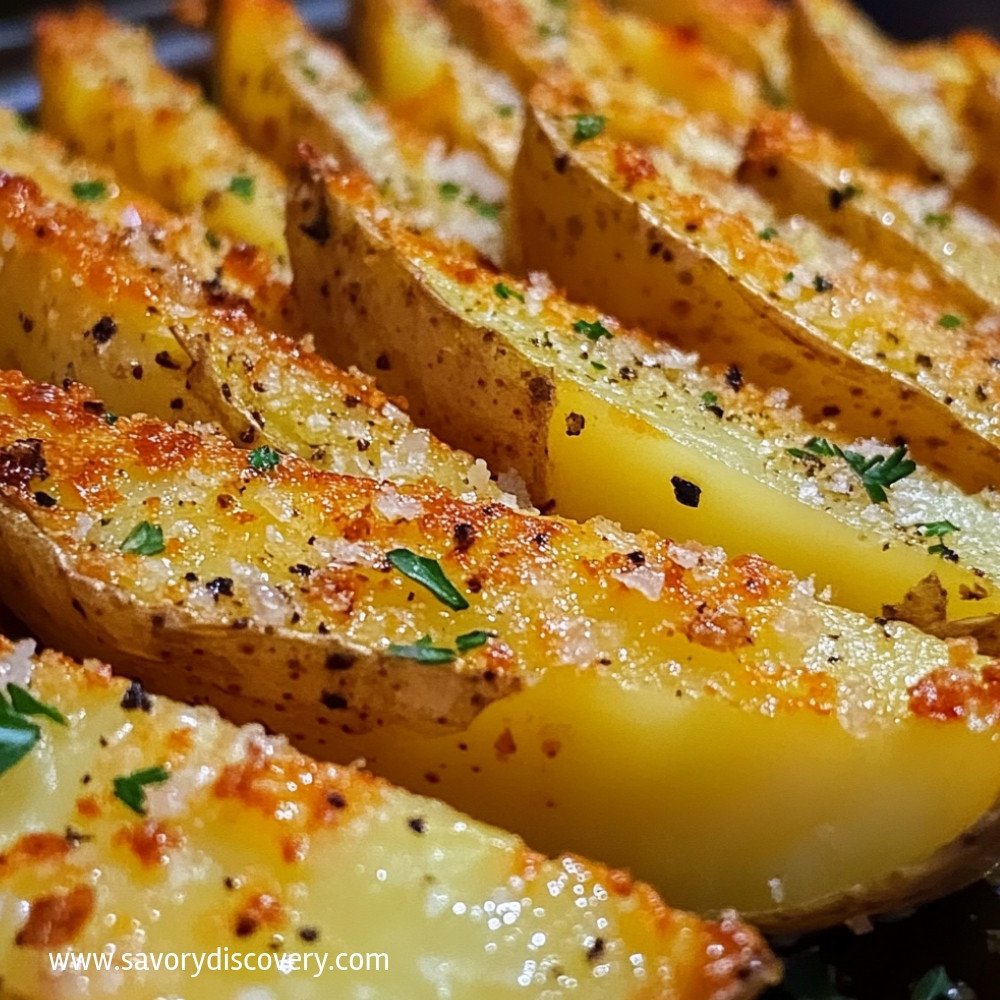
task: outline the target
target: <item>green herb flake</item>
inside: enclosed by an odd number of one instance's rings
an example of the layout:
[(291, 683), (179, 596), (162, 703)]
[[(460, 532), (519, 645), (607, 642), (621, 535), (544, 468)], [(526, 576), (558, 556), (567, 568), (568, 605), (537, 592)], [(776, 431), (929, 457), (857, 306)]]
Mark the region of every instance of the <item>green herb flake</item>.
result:
[(574, 322), (572, 328), (575, 332), (584, 334), (591, 341), (596, 342), (603, 338), (611, 339), (613, 334), (599, 321), (592, 322), (581, 319)]
[(502, 201), (491, 202), (484, 199), (476, 193), (471, 193), (464, 203), (471, 208), (481, 217), (485, 219), (495, 220), (499, 218), (500, 213), (505, 205)]
[(761, 81), (761, 95), (766, 103), (771, 107), (778, 110), (786, 108), (790, 103), (787, 94), (781, 89), (769, 78), (765, 76)]
[(162, 528), (147, 521), (142, 521), (133, 528), (120, 546), (120, 552), (149, 556), (156, 555), (164, 551), (165, 547)]
[(829, 204), (831, 209), (835, 211), (839, 210), (842, 205), (856, 197), (862, 193), (862, 189), (851, 183), (847, 183), (843, 187), (837, 188), (831, 188), (829, 192)]
[(764, 241), (769, 242), (779, 235), (778, 230), (771, 226), (769, 226), (757, 233), (759, 238)]
[(40, 701), (24, 688), (14, 683), (8, 683), (7, 688), (14, 711), (23, 716), (44, 716), (57, 723), (64, 726), (68, 725), (68, 721), (64, 715), (55, 708)]
[(595, 361), (590, 361), (592, 368), (598, 371), (603, 371), (607, 370), (607, 366), (605, 364)]
[(349, 97), (352, 102), (359, 105), (367, 104), (372, 98), (371, 92), (365, 86), (360, 86), (350, 93)]
[(509, 118), (513, 116), (516, 110), (515, 104), (503, 104), (496, 107), (496, 112), (499, 117), (504, 118)]
[(213, 230), (206, 230), (204, 237), (206, 243), (212, 250), (220, 250), (222, 242), (220, 237)]
[(453, 201), (457, 198), (461, 191), (461, 186), (455, 182), (449, 181), (445, 181), (439, 185), (438, 191), (441, 198), (447, 201)]
[(920, 532), (923, 537), (942, 537), (950, 533), (957, 532), (962, 529), (947, 520), (940, 520), (942, 521), (930, 522), (919, 525)]
[(10, 706), (3, 699), (0, 714), (0, 774), (4, 773), (15, 765), (29, 753), (41, 738), (41, 732), (38, 726), (11, 710)]
[(957, 984), (952, 981), (944, 967), (939, 965), (928, 970), (911, 988), (911, 1000), (947, 1000), (957, 993)]
[(943, 314), (938, 321), (938, 325), (946, 329), (955, 329), (962, 326), (963, 322), (962, 318), (954, 314)]
[(119, 418), (117, 414), (111, 411), (107, 411), (104, 415), (104, 419), (107, 424), (112, 426), (116, 424)]
[(444, 647), (437, 647), (420, 642), (412, 644), (390, 644), (388, 648), (388, 655), (421, 663), (434, 664), (441, 664), (453, 662), (456, 658), (456, 654), (454, 650)]
[(701, 397), (701, 403), (703, 407), (708, 408), (714, 407), (718, 405), (718, 394), (713, 391), (705, 391)]
[(495, 284), (493, 289), (496, 295), (503, 300), (516, 299), (523, 303), (525, 300), (524, 295), (519, 291), (502, 282), (499, 282)]
[(793, 281), (795, 277), (794, 272), (789, 271), (783, 277), (784, 282), (789, 283)]
[(457, 637), (455, 643), (458, 651), (462, 653), (478, 648), (486, 644), (491, 638), (495, 638), (498, 633), (486, 630), (473, 630)]
[(881, 503), (887, 502), (887, 491), (892, 485), (916, 471), (916, 462), (906, 458), (907, 446), (902, 444), (889, 455), (876, 455), (867, 457), (851, 450), (845, 450), (823, 438), (813, 437), (806, 442), (804, 449), (790, 448), (786, 451), (795, 457), (808, 459), (817, 456), (842, 458), (858, 476), (871, 501)]
[(228, 191), (246, 202), (252, 202), (255, 191), (255, 179), (249, 175), (236, 175), (231, 179), (228, 187)]
[(951, 214), (947, 213), (928, 213), (924, 216), (923, 221), (926, 226), (932, 227), (943, 230), (949, 226), (953, 220)]
[(34, 125), (27, 115), (19, 112), (16, 116), (16, 127), (23, 132), (32, 132), (37, 131), (37, 126)]
[(146, 815), (146, 797), (145, 786), (153, 784), (159, 784), (168, 780), (169, 774), (163, 766), (158, 765), (148, 768), (139, 770), (124, 776), (118, 776), (113, 779), (114, 795), (129, 808), (139, 815)]
[(398, 548), (387, 553), (387, 558), (391, 566), (428, 590), (440, 601), (454, 610), (463, 610), (469, 607), (469, 603), (461, 593), (446, 577), (438, 562), (432, 559), (420, 556), (406, 548)]
[(93, 202), (100, 201), (106, 198), (108, 194), (108, 188), (106, 182), (99, 180), (73, 182), (71, 186), (71, 190), (75, 199), (82, 202)]
[(604, 131), (606, 123), (605, 116), (597, 114), (580, 114), (573, 117), (575, 124), (572, 138), (575, 145), (597, 137)]
[(252, 450), (249, 454), (248, 463), (253, 470), (262, 472), (271, 470), (275, 468), (280, 464), (281, 458), (281, 453), (267, 445), (263, 445)]

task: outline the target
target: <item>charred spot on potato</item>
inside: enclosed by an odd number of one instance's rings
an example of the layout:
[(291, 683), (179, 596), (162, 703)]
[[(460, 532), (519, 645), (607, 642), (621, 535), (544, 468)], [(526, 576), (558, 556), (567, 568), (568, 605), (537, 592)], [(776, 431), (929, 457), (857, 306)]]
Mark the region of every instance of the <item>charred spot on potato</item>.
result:
[(345, 710), (348, 706), (348, 700), (342, 695), (324, 690), (321, 694), (320, 700), (324, 707), (331, 710)]
[(332, 671), (342, 671), (350, 669), (354, 664), (355, 658), (349, 654), (336, 652), (328, 654), (325, 661), (325, 669)]
[(145, 690), (141, 682), (137, 679), (133, 679), (121, 700), (120, 705), (125, 711), (140, 710), (147, 713), (152, 711), (153, 699)]
[(675, 475), (670, 478), (676, 501), (687, 507), (695, 508), (699, 507), (702, 491), (701, 487), (694, 483), (679, 476)]
[(321, 247), (326, 245), (331, 236), (329, 208), (325, 199), (321, 199), (317, 207), (317, 212), (313, 219), (305, 223), (301, 223), (299, 227), (302, 232)]
[(109, 316), (106, 315), (101, 317), (85, 335), (92, 337), (95, 342), (99, 345), (103, 345), (109, 342), (117, 332), (117, 323)]
[(33, 479), (45, 480), (49, 475), (43, 452), (43, 444), (40, 439), (26, 438), (15, 440), (9, 445), (0, 449), (0, 484), (21, 490), (25, 490)]
[(579, 436), (585, 426), (585, 417), (581, 414), (575, 412), (571, 412), (565, 417), (566, 425), (566, 432), (567, 436)]

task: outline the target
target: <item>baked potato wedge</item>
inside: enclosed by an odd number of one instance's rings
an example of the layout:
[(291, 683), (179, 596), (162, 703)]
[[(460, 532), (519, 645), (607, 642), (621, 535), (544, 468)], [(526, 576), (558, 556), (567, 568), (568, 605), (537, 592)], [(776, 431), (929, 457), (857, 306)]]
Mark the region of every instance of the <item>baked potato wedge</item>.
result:
[(285, 733), (305, 751), (347, 760), (361, 755), (380, 772), (533, 836), (537, 842), (574, 850), (598, 847), (702, 912), (739, 903), (771, 927), (807, 927), (909, 903), (973, 878), (995, 857), (1000, 773), (995, 668), (965, 643), (950, 646), (907, 625), (867, 619), (811, 597), (810, 589), (755, 555), (734, 559), (596, 522), (584, 525), (456, 499), (437, 488), (394, 485), (318, 472), (299, 459), (240, 451), (222, 438), (138, 417), (108, 425), (79, 386), (67, 393), (12, 373), (0, 377), (0, 596), (45, 642), (57, 635), (66, 648), (103, 657), (156, 691), (207, 700), (237, 722), (258, 719)]
[[(32, 656), (33, 642), (0, 640), (0, 683), (27, 694), (56, 717), (17, 717), (36, 739), (21, 759), (0, 774), (4, 805), (0, 827), (0, 950), (5, 996), (39, 1000), (81, 989), (93, 1000), (121, 996), (121, 973), (53, 971), (52, 960), (87, 952), (125, 954), (185, 953), (203, 959), (215, 948), (299, 960), (290, 973), (235, 969), (140, 967), (127, 971), (130, 1000), (182, 995), (188, 1000), (259, 994), (263, 983), (271, 1000), (310, 1000), (364, 990), (400, 1000), (440, 997), (520, 997), (528, 981), (544, 982), (553, 996), (697, 1000), (748, 1000), (777, 979), (779, 967), (759, 935), (730, 913), (714, 924), (665, 907), (652, 890), (624, 874), (570, 855), (549, 861), (526, 848), (518, 838), (475, 822), (436, 801), (411, 795), (359, 769), (315, 762), (255, 725), (239, 730), (213, 712), (153, 696), (94, 661), (81, 665), (53, 652)], [(488, 912), (518, 912), (518, 921), (481, 919), (482, 900)]]
[(245, 146), (221, 114), (207, 103), (199, 88), (176, 77), (157, 63), (150, 37), (141, 29), (113, 22), (98, 7), (84, 7), (74, 12), (43, 15), (37, 22), (36, 69), (41, 89), (40, 117), (43, 127), (85, 155), (110, 165), (121, 179), (176, 212), (199, 213), (209, 229), (259, 247), (280, 261), (286, 256), (283, 234), (284, 180), (278, 168)]
[[(922, 616), (920, 626), (944, 635), (977, 633), (983, 649), (1000, 655), (1000, 559), (991, 540), (1000, 534), (1000, 501), (992, 492), (975, 498), (920, 468), (874, 498), (844, 456), (850, 450), (889, 456), (893, 445), (825, 436), (787, 405), (787, 393), (763, 394), (728, 372), (697, 367), (694, 359), (564, 298), (538, 274), (526, 282), (480, 266), (466, 249), (425, 238), (391, 218), (371, 188), (355, 177), (327, 173), (315, 161), (294, 190), (289, 205), (289, 243), (299, 299), (314, 321), (318, 347), (339, 363), (379, 371), (384, 385), (408, 398), (418, 421), (503, 469), (513, 466), (539, 507), (579, 519), (603, 514), (627, 526), (721, 546), (731, 553), (755, 552), (830, 589), (836, 603), (876, 616), (933, 576), (952, 598), (950, 615)], [(325, 218), (323, 243), (307, 236), (314, 218)], [(946, 525), (961, 529), (928, 536)]]
[(47, 199), (75, 206), (96, 221), (112, 229), (142, 230), (154, 250), (186, 261), (203, 281), (252, 302), (254, 311), (278, 329), (296, 330), (297, 317), (288, 298), (288, 285), (280, 267), (265, 252), (208, 229), (197, 216), (172, 214), (153, 200), (120, 184), (109, 169), (70, 153), (63, 143), (26, 125), (20, 115), (0, 107), (0, 171), (32, 178)]
[(901, 271), (925, 270), (947, 286), (961, 313), (1000, 309), (1000, 277), (995, 264), (1000, 257), (1000, 229), (958, 201), (948, 188), (921, 186), (907, 175), (883, 172), (863, 165), (855, 150), (824, 131), (814, 129), (798, 116), (774, 112), (757, 123), (748, 139), (738, 177), (754, 187), (785, 216), (804, 215), (874, 260)]
[(712, 112), (727, 123), (742, 125), (759, 109), (758, 80), (711, 50), (686, 28), (666, 27), (638, 16), (612, 10), (597, 0), (572, 0), (554, 4), (546, 0), (445, 0), (444, 9), (457, 36), (489, 63), (510, 76), (525, 93), (537, 81), (553, 71), (566, 70), (584, 79), (602, 79), (632, 90), (640, 83), (664, 97), (678, 100), (694, 112)]
[(523, 123), (523, 101), (509, 79), (486, 65), (452, 38), (446, 20), (430, 0), (367, 0), (354, 6), (356, 45), (359, 66), (378, 97), (398, 120), (411, 122), (430, 134), (444, 135), (453, 146), (478, 150), (497, 173), (507, 177), (514, 165)]
[(490, 499), (501, 497), (484, 463), (450, 449), (414, 424), (361, 373), (340, 371), (308, 347), (259, 326), (242, 302), (234, 301), (153, 245), (144, 230), (109, 231), (72, 208), (46, 201), (31, 181), (0, 175), (0, 364), (55, 383), (74, 378), (94, 388), (114, 413), (148, 413), (162, 418), (211, 421), (222, 425), (233, 441), (245, 447), (268, 445), (337, 472), (414, 482), (429, 478), (450, 490)]
[(775, 102), (783, 102), (789, 71), (786, 45), (787, 19), (784, 9), (770, 0), (671, 0), (670, 4), (656, 0), (617, 0), (618, 5), (626, 10), (681, 29), (704, 40), (707, 45), (767, 83)]
[(220, 0), (216, 18), (216, 74), (221, 106), (252, 146), (288, 170), (297, 166), (297, 145), (303, 138), (318, 148), (364, 170), (399, 208), (408, 212), (415, 222), (467, 240), (492, 259), (500, 258), (503, 242), (501, 221), (507, 184), (473, 150), (448, 150), (446, 144), (399, 122), (374, 100), (364, 79), (339, 49), (314, 36), (292, 5), (281, 0)]
[(996, 144), (1000, 139), (1000, 45), (990, 38), (974, 33), (964, 33), (955, 38), (954, 48), (960, 54), (970, 78), (964, 94), (963, 121), (968, 131), (974, 152), (974, 164), (961, 188), (960, 196), (995, 220), (1000, 220), (1000, 171), (996, 163)]
[(844, 434), (907, 442), (918, 460), (971, 492), (998, 482), (1000, 375), (992, 360), (1000, 351), (992, 315), (963, 313), (948, 287), (870, 260), (803, 217), (783, 218), (775, 206), (725, 172), (692, 161), (687, 140), (692, 122), (680, 126), (674, 114), (644, 107), (641, 119), (632, 103), (604, 102), (598, 89), (539, 86), (533, 91), (519, 160), (514, 173), (510, 224), (517, 261), (524, 270), (547, 270), (568, 293), (722, 364), (736, 364), (742, 376), (763, 386), (788, 387), (810, 421), (834, 418)]
[(959, 121), (951, 114), (935, 75), (906, 63), (895, 44), (885, 37), (858, 7), (845, 0), (792, 0), (789, 15), (788, 44), (791, 64), (791, 90), (794, 104), (814, 122), (863, 144), (865, 156), (877, 164), (955, 187), (961, 184), (972, 164), (971, 151)]

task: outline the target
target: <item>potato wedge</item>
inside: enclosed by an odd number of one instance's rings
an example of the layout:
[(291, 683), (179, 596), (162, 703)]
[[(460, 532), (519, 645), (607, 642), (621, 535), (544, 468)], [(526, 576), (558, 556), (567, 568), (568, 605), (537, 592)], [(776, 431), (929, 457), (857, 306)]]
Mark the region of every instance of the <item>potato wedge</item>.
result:
[(288, 298), (288, 283), (281, 269), (266, 253), (208, 229), (198, 217), (171, 214), (157, 202), (120, 184), (110, 170), (69, 153), (66, 147), (52, 137), (26, 126), (20, 116), (11, 110), (0, 108), (0, 171), (32, 178), (47, 199), (75, 206), (95, 220), (112, 229), (143, 229), (152, 248), (188, 262), (200, 278), (227, 292), (252, 301), (255, 312), (276, 328), (297, 332), (298, 317)]
[[(481, 267), (464, 248), (438, 244), (393, 221), (370, 187), (349, 176), (326, 175), (316, 163), (295, 188), (289, 206), (289, 241), (298, 295), (315, 324), (319, 348), (338, 362), (378, 371), (385, 385), (409, 398), (416, 420), (487, 459), (495, 469), (515, 467), (538, 506), (580, 519), (603, 514), (633, 529), (643, 527), (674, 537), (695, 538), (733, 553), (755, 552), (832, 590), (835, 602), (872, 616), (934, 576), (952, 598), (949, 615), (921, 616), (920, 626), (938, 634), (957, 635), (974, 626), (984, 650), (1000, 655), (996, 617), (1000, 607), (1000, 558), (991, 539), (1000, 536), (1000, 500), (991, 492), (975, 499), (923, 470), (916, 470), (874, 503), (862, 481), (833, 447), (889, 456), (892, 445), (824, 436), (825, 447), (806, 445), (820, 432), (786, 404), (787, 393), (766, 396), (724, 372), (697, 367), (694, 359), (564, 299), (538, 275), (527, 282)], [(322, 244), (306, 235), (314, 218), (326, 219)], [(697, 486), (697, 497), (688, 496), (676, 481)], [(491, 372), (488, 394), (482, 384), (483, 372)]]
[(364, 79), (337, 48), (313, 35), (291, 4), (280, 0), (221, 0), (216, 21), (216, 70), (221, 106), (253, 146), (288, 170), (298, 165), (297, 145), (303, 138), (319, 149), (363, 169), (398, 207), (407, 211), (418, 223), (467, 240), (492, 259), (500, 258), (503, 242), (501, 220), (507, 184), (471, 150), (448, 151), (445, 144), (398, 122), (373, 99)]
[(444, 9), (457, 36), (488, 62), (510, 76), (524, 91), (554, 70), (568, 70), (582, 78), (613, 81), (632, 91), (640, 82), (664, 97), (678, 100), (694, 112), (712, 112), (728, 123), (745, 124), (760, 107), (757, 79), (718, 56), (686, 28), (665, 27), (638, 16), (612, 11), (597, 0), (576, 0), (555, 4), (545, 0), (445, 0)]
[(789, 18), (792, 102), (813, 121), (847, 137), (863, 143), (865, 154), (878, 164), (952, 186), (960, 185), (972, 164), (971, 153), (959, 122), (950, 112), (934, 75), (907, 65), (897, 49), (857, 7), (845, 0), (792, 0)]
[(784, 10), (770, 0), (674, 0), (667, 4), (657, 0), (617, 0), (624, 9), (690, 32), (741, 67), (767, 82), (776, 102), (783, 99), (789, 73), (788, 58), (785, 45), (787, 20)]
[(149, 413), (163, 418), (215, 421), (243, 447), (269, 445), (336, 472), (413, 481), (429, 478), (450, 489), (494, 500), (500, 496), (484, 463), (450, 449), (413, 424), (365, 375), (338, 370), (307, 347), (260, 327), (241, 302), (231, 300), (151, 244), (143, 230), (108, 231), (76, 210), (46, 201), (31, 181), (0, 175), (0, 365), (16, 368), (35, 378), (61, 383), (66, 378), (80, 380), (95, 389), (115, 413)]
[(220, 113), (206, 102), (199, 88), (178, 78), (157, 64), (151, 39), (143, 30), (113, 22), (96, 7), (84, 7), (73, 13), (45, 15), (37, 23), (36, 68), (41, 88), (40, 118), (44, 127), (92, 159), (109, 163), (120, 178), (176, 212), (199, 213), (208, 228), (260, 247), (275, 258), (284, 259), (286, 252), (283, 236), (284, 179), (275, 166), (246, 147)]
[(1000, 46), (994, 40), (978, 34), (968, 33), (956, 37), (955, 48), (960, 55), (970, 75), (970, 82), (965, 94), (963, 123), (967, 126), (974, 151), (975, 162), (960, 191), (961, 197), (996, 220), (1000, 220), (1000, 171), (996, 163), (996, 145), (1000, 138)]
[(973, 878), (996, 856), (1000, 775), (995, 668), (961, 644), (953, 648), (906, 625), (872, 621), (811, 598), (808, 589), (758, 557), (726, 558), (597, 522), (587, 525), (523, 514), (498, 504), (468, 504), (432, 487), (395, 486), (317, 472), (298, 459), (256, 460), (221, 439), (135, 417), (108, 426), (79, 387), (68, 393), (8, 373), (0, 379), (0, 596), (45, 642), (57, 635), (67, 649), (101, 655), (159, 692), (185, 691), (239, 721), (259, 719), (289, 735), (304, 750), (346, 759), (362, 755), (382, 773), (437, 792), (446, 800), (568, 850), (597, 847), (701, 911), (739, 904), (771, 927), (815, 926), (887, 906), (905, 905)]
[(810, 420), (833, 418), (846, 434), (906, 441), (919, 461), (972, 492), (997, 483), (1000, 474), (997, 402), (1000, 398), (1000, 374), (991, 359), (999, 354), (994, 317), (963, 314), (946, 287), (871, 261), (801, 217), (783, 219), (772, 204), (725, 173), (691, 162), (685, 132), (673, 114), (645, 109), (645, 146), (637, 145), (636, 109), (632, 105), (595, 102), (593, 93), (540, 86), (533, 92), (521, 153), (513, 179), (511, 225), (522, 268), (547, 270), (572, 295), (702, 354), (707, 360), (736, 365), (746, 378), (766, 386), (787, 387)]
[(919, 186), (907, 175), (887, 173), (864, 166), (853, 148), (835, 140), (829, 133), (813, 129), (798, 116), (774, 113), (759, 122), (749, 136), (739, 174), (741, 180), (752, 185), (785, 216), (806, 215), (871, 258), (904, 272), (924, 268), (945, 284), (962, 312), (1000, 309), (1000, 276), (996, 265), (1000, 257), (1000, 229), (956, 200), (948, 188)]
[(399, 120), (411, 122), (428, 133), (444, 135), (453, 145), (478, 150), (498, 173), (506, 177), (514, 166), (523, 122), (523, 98), (504, 75), (491, 69), (451, 38), (447, 22), (430, 0), (368, 0), (355, 5), (356, 49), (360, 67), (377, 95)]
[[(573, 997), (700, 1000), (748, 1000), (778, 978), (778, 966), (760, 936), (729, 913), (717, 924), (666, 908), (653, 891), (623, 874), (572, 856), (544, 860), (511, 835), (475, 822), (439, 802), (409, 794), (356, 768), (317, 763), (253, 725), (240, 731), (213, 712), (152, 696), (93, 661), (83, 666), (51, 651), (32, 657), (33, 641), (14, 643), (0, 636), (0, 682), (23, 690), (67, 720), (27, 719), (39, 736), (25, 756), (0, 776), (5, 807), (0, 825), (0, 888), (7, 902), (0, 919), (5, 994), (39, 999), (77, 988), (79, 972), (53, 973), (49, 960), (71, 951), (166, 952), (200, 954), (224, 947), (235, 953), (293, 951), (300, 962), (291, 974), (243, 970), (139, 968), (127, 973), (130, 1000), (176, 995), (201, 1000), (266, 988), (272, 1000), (317, 1000), (348, 988), (404, 1000), (439, 997), (520, 997), (527, 968), (553, 969), (574, 982)], [(111, 973), (88, 976), (88, 998), (119, 997), (121, 977)], [(479, 919), (473, 900), (520, 913), (515, 934), (508, 921)], [(115, 786), (142, 768), (160, 768), (156, 784)], [(347, 972), (349, 950), (372, 956), (363, 971)], [(74, 916), (45, 921), (70, 900)]]

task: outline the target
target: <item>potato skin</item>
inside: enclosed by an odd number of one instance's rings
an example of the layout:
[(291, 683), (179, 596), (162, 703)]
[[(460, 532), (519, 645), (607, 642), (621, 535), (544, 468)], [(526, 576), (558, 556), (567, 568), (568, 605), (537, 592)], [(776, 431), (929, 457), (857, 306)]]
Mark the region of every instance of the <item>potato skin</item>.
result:
[(593, 109), (576, 94), (541, 86), (533, 92), (512, 191), (511, 228), (513, 249), (523, 269), (545, 269), (573, 297), (599, 305), (621, 319), (697, 351), (707, 360), (736, 365), (749, 381), (766, 386), (789, 387), (808, 419), (819, 422), (832, 416), (846, 434), (905, 440), (920, 461), (972, 493), (997, 482), (1000, 475), (1000, 436), (980, 397), (1000, 398), (1000, 379), (990, 361), (995, 334), (970, 332), (947, 337), (934, 329), (942, 312), (917, 318), (911, 325), (936, 356), (932, 380), (883, 361), (876, 351), (844, 349), (829, 331), (781, 303), (780, 292), (799, 258), (777, 240), (766, 243), (748, 217), (721, 209), (698, 194), (680, 194), (655, 174), (636, 180), (628, 169), (629, 147), (603, 135), (580, 147), (570, 142), (571, 115)]

